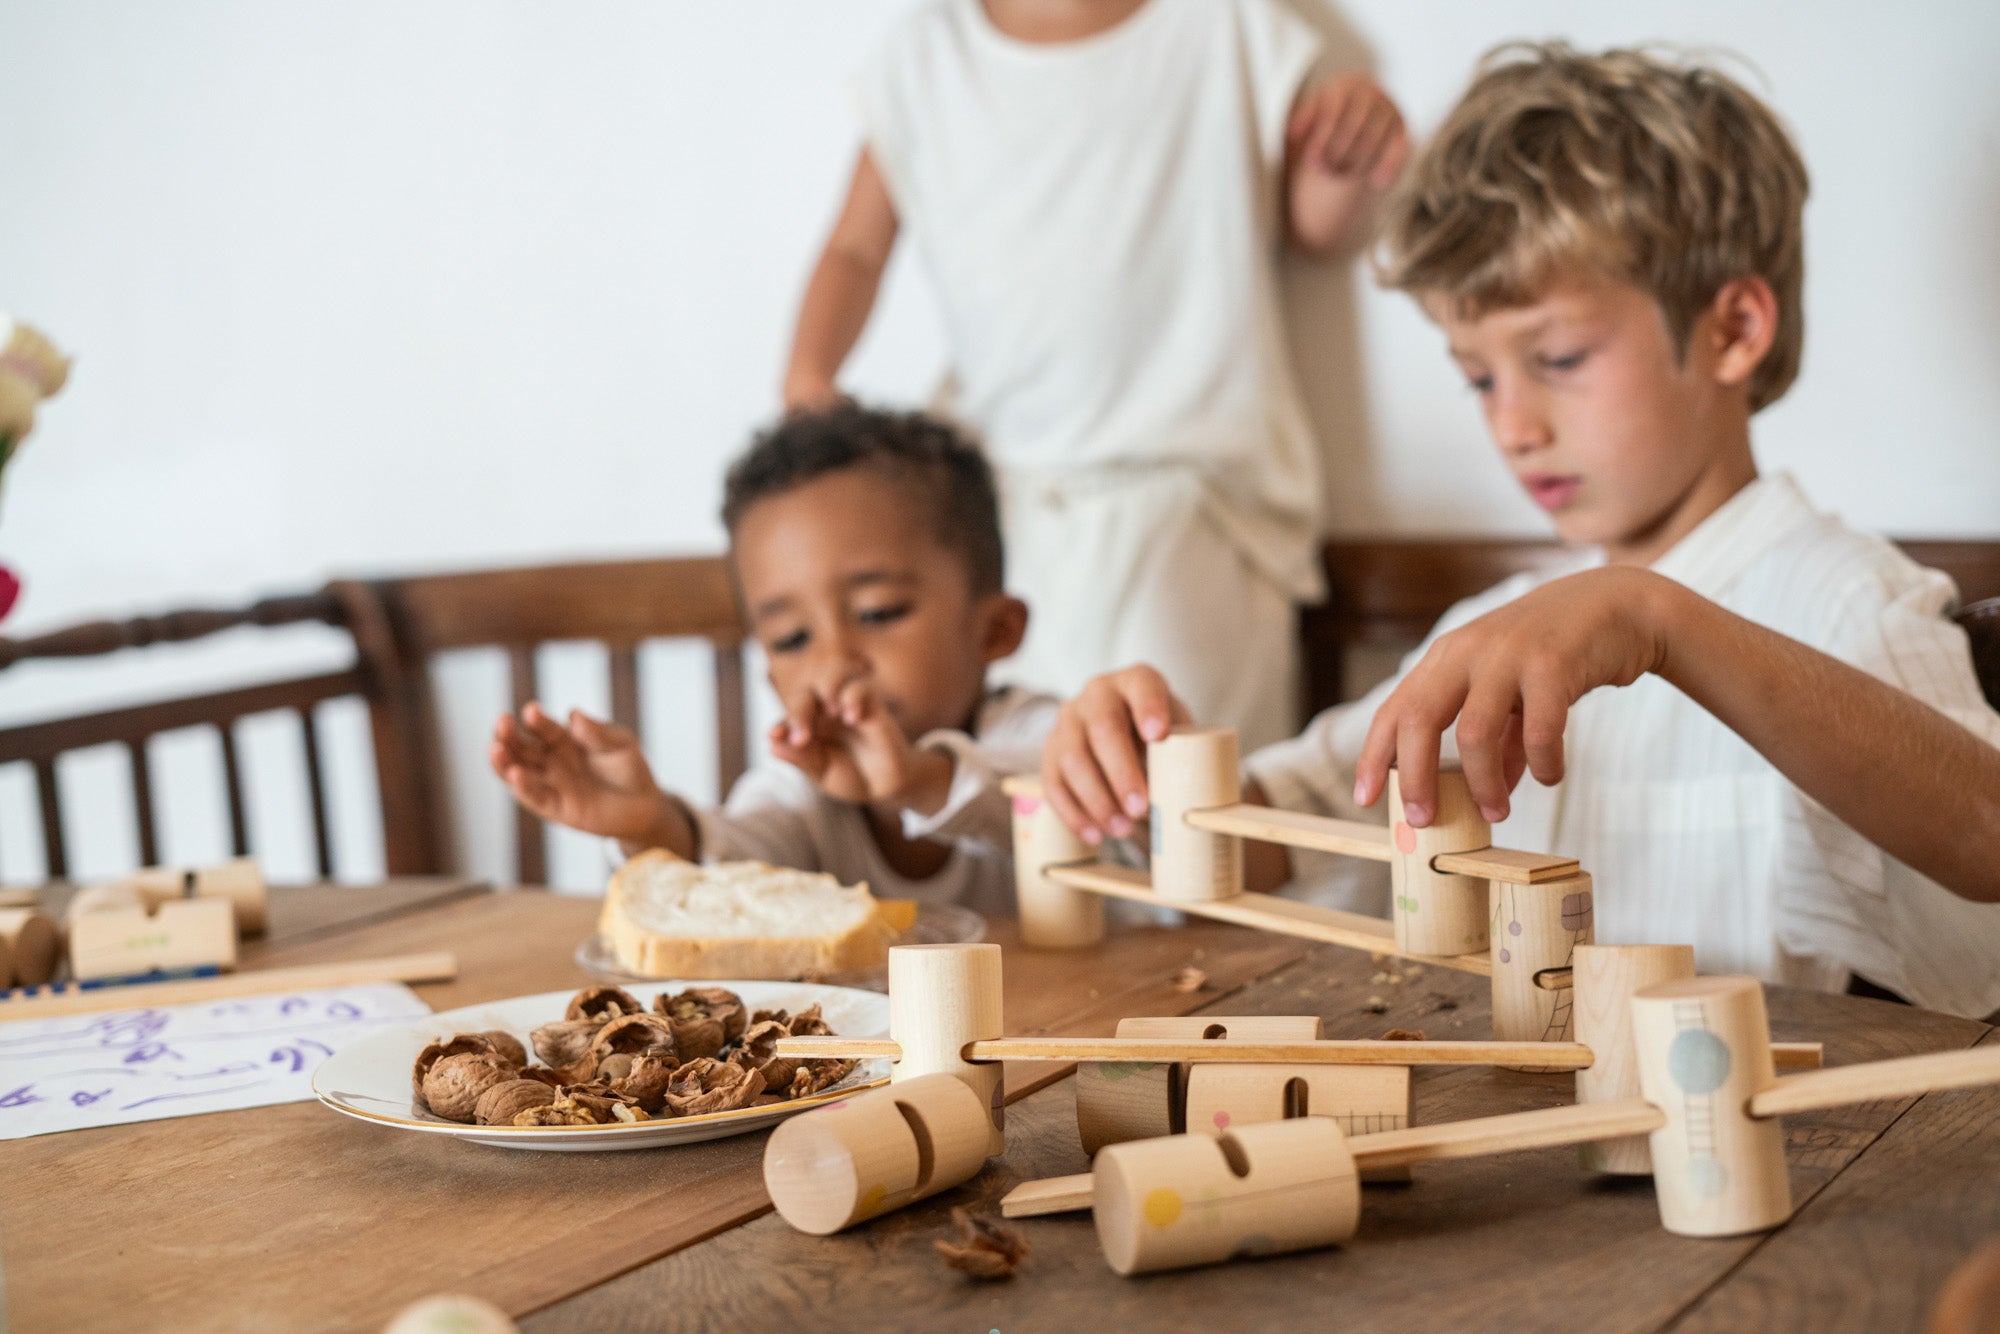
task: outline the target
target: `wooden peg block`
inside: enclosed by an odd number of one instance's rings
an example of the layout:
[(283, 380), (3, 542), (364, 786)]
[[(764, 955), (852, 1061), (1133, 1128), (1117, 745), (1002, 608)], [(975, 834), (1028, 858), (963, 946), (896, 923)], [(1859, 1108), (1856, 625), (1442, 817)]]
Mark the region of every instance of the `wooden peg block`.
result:
[[(1183, 1102), (1189, 1068), (1183, 1063), (1122, 1061), (1083, 1063), (1075, 1075), (1078, 1130), (1086, 1154), (1094, 1154), (1107, 1145), (1180, 1133), (1186, 1126)], [(1212, 1016), (1135, 1017), (1122, 1020), (1115, 1031), (1117, 1037), (1193, 1041), (1310, 1041), (1319, 1038), (1320, 1022), (1317, 1016)]]
[(1720, 1237), (1765, 1230), (1782, 1224), (1792, 1213), (1780, 1120), (1751, 1118), (1750, 1100), (1776, 1083), (1763, 990), (1754, 978), (1708, 976), (1658, 984), (1637, 993), (1630, 1004), (1643, 1096), (1665, 1114), (1665, 1124), (1649, 1136), (1654, 1178), (1663, 1225), (1678, 1235)]
[[(1307, 1116), (1325, 1116), (1335, 1121), (1349, 1136), (1405, 1129), (1410, 1123), (1412, 1107), (1412, 1072), (1407, 1065), (1321, 1065), (1294, 1066), (1272, 1065), (1195, 1065), (1187, 1071), (1184, 1097), (1187, 1132), (1218, 1134), (1243, 1126)], [(1408, 1181), (1411, 1176), (1406, 1166), (1362, 1172), (1364, 1182)]]
[(197, 897), (219, 897), (229, 900), (233, 908), (236, 928), (240, 936), (262, 936), (268, 926), (268, 890), (258, 862), (252, 857), (242, 857), (193, 871), (192, 893)]
[[(1692, 945), (1613, 946), (1585, 944), (1577, 946), (1573, 963), (1574, 1028), (1576, 1040), (1592, 1051), (1592, 1065), (1576, 1073), (1577, 1103), (1606, 1103), (1639, 1097), (1642, 1091), (1631, 1019), (1631, 997), (1639, 991), (1658, 984), (1695, 976), (1695, 963)], [(1645, 1136), (1631, 1136), (1590, 1142), (1581, 1151), (1585, 1168), (1612, 1175), (1651, 1175), (1652, 1159)]]
[(959, 1078), (989, 1107), (991, 1135), (987, 1154), (999, 1154), (1004, 1148), (1004, 1095), (1002, 1066), (996, 1062), (974, 1064), (963, 1059), (966, 1046), (974, 1041), (1000, 1037), (1003, 1032), (1002, 967), (1000, 946), (991, 943), (897, 946), (889, 951), (890, 1036), (901, 1046), (901, 1057), (892, 1068), (891, 1080), (900, 1081), (943, 1072)]
[(54, 974), (59, 951), (59, 937), (54, 921), (44, 914), (29, 907), (0, 908), (0, 985), (38, 986), (49, 982)]
[(1163, 899), (1198, 902), (1230, 898), (1243, 892), (1241, 840), (1192, 827), (1183, 817), (1191, 811), (1237, 804), (1241, 793), (1237, 733), (1227, 728), (1179, 727), (1162, 740), (1149, 743), (1147, 780), (1152, 802), (1151, 829), (1152, 889)]
[(150, 914), (141, 905), (108, 906), (76, 913), (69, 922), (70, 971), (78, 981), (211, 966), (230, 970), (236, 963), (236, 932), (231, 902), (224, 899), (179, 899), (163, 903)]
[(1391, 769), (1389, 787), (1391, 841), (1395, 854), (1391, 859), (1393, 920), (1398, 949), (1432, 955), (1456, 955), (1486, 951), (1488, 944), (1487, 888), (1483, 881), (1435, 870), (1431, 860), (1441, 854), (1474, 851), (1491, 846), (1490, 827), (1474, 806), (1462, 771), (1441, 769), (1437, 775), (1438, 807), (1429, 826), (1419, 829), (1406, 823), (1398, 772)]
[(1097, 945), (1105, 935), (1102, 897), (1056, 883), (1043, 872), (1049, 865), (1093, 861), (1096, 850), (1071, 833), (1040, 794), (1040, 783), (1018, 783), (1011, 778), (1002, 783), (1011, 800), (1017, 908), (1022, 943), (1032, 948), (1066, 949)]
[(1329, 1118), (1307, 1117), (1246, 1126), (1217, 1136), (1193, 1134), (1114, 1145), (1098, 1155), (1092, 1173), (1095, 1226), (1106, 1258), (1114, 1272), (1130, 1275), (1337, 1244), (1353, 1236), (1359, 1218), (1360, 1192), (1354, 1164), (1339, 1126)]
[(783, 1121), (768, 1140), (763, 1163), (764, 1182), (779, 1215), (801, 1232), (824, 1236), (962, 1183), (978, 1173), (987, 1158), (991, 1126), (987, 1105), (966, 1084), (946, 1073), (901, 1080)]
[(1493, 1037), (1501, 1041), (1566, 1042), (1572, 1040), (1574, 986), (1547, 991), (1535, 983), (1538, 972), (1571, 966), (1574, 949), (1593, 940), (1593, 892), (1591, 876), (1582, 872), (1570, 878), (1526, 885), (1495, 881), (1490, 883)]

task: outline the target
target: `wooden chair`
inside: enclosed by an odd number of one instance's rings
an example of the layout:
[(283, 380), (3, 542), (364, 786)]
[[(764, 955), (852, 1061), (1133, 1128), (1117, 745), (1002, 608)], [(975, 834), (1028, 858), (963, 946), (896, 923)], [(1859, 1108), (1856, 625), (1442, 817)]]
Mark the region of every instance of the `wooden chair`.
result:
[[(1351, 650), (1362, 647), (1406, 649), (1415, 645), (1451, 605), (1518, 573), (1546, 568), (1565, 552), (1553, 541), (1530, 539), (1366, 539), (1329, 542), (1322, 551), (1330, 591), (1327, 603), (1304, 612), (1301, 625), (1305, 662), (1306, 717), (1350, 697), (1347, 680)], [(1987, 698), (2000, 709), (2000, 541), (1902, 540), (1897, 544), (1920, 563), (1944, 571), (1955, 579), (1965, 606), (1958, 617), (1973, 641), (1975, 663)]]
[[(316, 864), (322, 877), (332, 875), (325, 796), (326, 772), (313, 719), (318, 706), (333, 699), (368, 695), (368, 672), (358, 663), (343, 670), (0, 730), (0, 764), (27, 761), (35, 774), (45, 866), (51, 879), (67, 879), (69, 863), (56, 763), (66, 753), (106, 744), (121, 744), (127, 752), (141, 863), (157, 864), (159, 853), (149, 742), (159, 734), (194, 727), (212, 728), (219, 737), (233, 854), (246, 855), (250, 850), (235, 725), (246, 717), (280, 711), (296, 714), (301, 725)], [(277, 626), (307, 622), (343, 625), (343, 607), (324, 591), (306, 595), (275, 597), (235, 611), (195, 610), (117, 621), (95, 621), (24, 640), (0, 639), (0, 670), (24, 660), (94, 656), (198, 639), (242, 625)]]
[[(721, 556), (529, 567), (410, 578), (335, 582), (328, 589), (342, 604), (364, 661), (375, 666), (373, 713), (377, 754), (416, 739), (404, 762), (417, 781), (401, 799), (421, 803), (429, 846), (386, 847), (389, 865), (451, 862), (443, 837), (451, 823), (429, 666), (440, 652), (492, 646), (507, 651), (513, 708), (539, 695), (536, 649), (557, 641), (597, 641), (608, 648), (612, 720), (637, 732), (640, 718), (637, 648), (646, 639), (705, 638), (712, 648), (717, 721), (717, 790), (725, 793), (746, 767), (747, 712), (742, 653), (745, 634), (726, 562)], [(545, 831), (540, 821), (516, 808), (517, 880), (540, 884), (546, 876)]]
[[(356, 696), (368, 705), (388, 874), (443, 874), (454, 868), (430, 666), (436, 653), (490, 645), (508, 651), (515, 706), (537, 693), (534, 654), (541, 643), (595, 639), (609, 646), (613, 719), (636, 730), (639, 718), (637, 645), (653, 638), (698, 637), (711, 642), (716, 684), (718, 782), (724, 792), (745, 767), (747, 731), (741, 627), (725, 562), (718, 557), (522, 568), (417, 578), (335, 581), (317, 593), (271, 598), (237, 611), (193, 611), (76, 626), (21, 641), (0, 639), (0, 670), (27, 659), (92, 656), (196, 639), (242, 625), (273, 626), (312, 621), (345, 628), (355, 640), (356, 662), (338, 671), (0, 730), (0, 764), (26, 761), (35, 773), (44, 857), (51, 878), (66, 878), (70, 869), (56, 761), (68, 752), (109, 743), (123, 745), (129, 758), (140, 855), (147, 865), (159, 860), (158, 814), (147, 747), (153, 736), (185, 728), (211, 727), (220, 739), (233, 853), (251, 853), (234, 727), (249, 716), (287, 710), (301, 719), (316, 864), (322, 877), (332, 875), (326, 800), (327, 773), (312, 716), (320, 704)], [(518, 879), (535, 884), (546, 875), (540, 823), (520, 811), (517, 815)]]

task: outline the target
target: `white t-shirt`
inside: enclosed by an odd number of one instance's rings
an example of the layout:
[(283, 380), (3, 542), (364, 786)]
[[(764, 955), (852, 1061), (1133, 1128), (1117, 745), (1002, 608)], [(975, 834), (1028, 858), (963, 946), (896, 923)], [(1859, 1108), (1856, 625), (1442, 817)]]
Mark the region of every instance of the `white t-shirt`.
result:
[(999, 790), (1002, 777), (1035, 770), (1060, 706), (1055, 698), (1012, 687), (991, 691), (979, 708), (972, 735), (950, 729), (926, 734), (916, 744), (950, 751), (956, 766), (944, 806), (927, 818), (904, 812), (904, 836), (951, 843), (951, 856), (939, 871), (921, 880), (909, 880), (888, 864), (873, 836), (862, 807), (826, 796), (798, 768), (774, 761), (751, 769), (736, 783), (722, 808), (696, 810), (703, 861), (754, 860), (831, 874), (845, 883), (866, 882), (877, 896), (962, 904), (989, 915), (1014, 912), (1010, 800)]
[[(1595, 878), (1596, 937), (1607, 944), (1692, 943), (1703, 973), (1745, 972), (1772, 981), (1838, 991), (1855, 972), (1928, 1008), (1977, 1017), (2000, 1009), (2000, 905), (1968, 903), (1884, 853), (1804, 794), (1739, 737), (1666, 681), (1650, 674), (1629, 687), (1594, 691), (1572, 708), (1565, 738), (1566, 779), (1550, 788), (1526, 777), (1513, 795), (1510, 817), (1492, 831), (1496, 845), (1575, 856)], [(1892, 545), (1813, 510), (1791, 478), (1780, 475), (1753, 482), (1655, 563), (1653, 569), (1737, 614), (1852, 664), (1937, 709), (1988, 743), (2000, 746), (2000, 716), (1982, 699), (1964, 633), (1949, 617), (1958, 595), (1949, 577), (1917, 565)], [(1277, 807), (1352, 818), (1383, 818), (1352, 805), (1351, 788), (1360, 750), (1375, 711), (1430, 644), (1427, 639), (1390, 679), (1362, 699), (1321, 713), (1298, 738), (1253, 753), (1245, 767)], [(1297, 882), (1307, 896), (1384, 916), (1387, 890), (1357, 864), (1294, 851)], [(1452, 608), (1433, 629), (1430, 640), (1557, 577), (1602, 563), (1600, 553), (1583, 553), (1557, 570), (1515, 577)]]
[(944, 307), (957, 389), (951, 409), (978, 430), (1002, 471), (1030, 475), (1170, 466), (1198, 474), (1217, 521), (1271, 579), (1299, 599), (1317, 597), (1318, 456), (1284, 339), (1275, 265), (1283, 240), (1282, 173), (1288, 112), (1321, 48), (1317, 34), (1275, 0), (1150, 0), (1120, 25), (1087, 40), (1026, 44), (995, 29), (978, 0), (939, 0), (916, 11), (875, 54), (857, 81), (865, 134), (904, 229), (923, 257)]

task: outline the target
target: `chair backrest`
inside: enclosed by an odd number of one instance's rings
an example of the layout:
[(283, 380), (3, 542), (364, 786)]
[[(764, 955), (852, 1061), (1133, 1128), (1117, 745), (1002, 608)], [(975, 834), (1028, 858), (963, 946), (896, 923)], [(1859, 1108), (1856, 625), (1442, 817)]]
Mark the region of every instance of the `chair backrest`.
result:
[[(746, 638), (726, 562), (721, 556), (529, 567), (329, 585), (342, 604), (364, 662), (373, 668), (377, 756), (400, 744), (393, 799), (424, 804), (430, 846), (387, 847), (389, 863), (451, 860), (443, 835), (451, 826), (429, 666), (437, 654), (460, 649), (497, 646), (508, 655), (511, 702), (515, 709), (540, 694), (535, 651), (545, 643), (587, 640), (604, 644), (609, 652), (611, 718), (636, 732), (641, 724), (637, 646), (651, 639), (696, 638), (707, 640), (712, 649), (717, 721), (717, 790), (725, 793), (743, 771), (747, 756), (747, 709), (742, 650)], [(545, 829), (539, 820), (516, 808), (517, 879), (539, 884), (546, 876)], [(393, 794), (384, 784), (385, 808)]]
[[(1561, 557), (1565, 549), (1555, 542), (1536, 539), (1436, 539), (1351, 540), (1328, 542), (1322, 554), (1329, 585), (1328, 601), (1302, 615), (1307, 716), (1349, 697), (1346, 680), (1351, 649), (1414, 646), (1451, 605), (1517, 573), (1545, 568)], [(1959, 618), (1972, 639), (1975, 664), (1988, 700), (2000, 709), (2000, 610), (1985, 601), (2000, 598), (2000, 541), (1910, 539), (1897, 542), (1916, 562), (1952, 575), (1966, 605)]]
[[(295, 714), (301, 729), (316, 862), (321, 876), (331, 875), (326, 798), (326, 771), (315, 720), (316, 707), (330, 700), (367, 694), (367, 673), (358, 665), (337, 671), (0, 730), (0, 764), (28, 762), (35, 776), (44, 860), (50, 879), (68, 878), (70, 864), (57, 762), (63, 754), (106, 744), (123, 745), (128, 762), (139, 853), (144, 865), (159, 861), (158, 817), (149, 742), (159, 734), (197, 727), (212, 728), (219, 738), (233, 855), (251, 852), (235, 727), (243, 718), (280, 711)], [(193, 610), (125, 620), (93, 622), (22, 640), (0, 639), (0, 670), (29, 659), (99, 656), (163, 643), (192, 641), (239, 625), (274, 626), (314, 621), (332, 625), (343, 624), (343, 607), (329, 593), (270, 598), (236, 611)]]

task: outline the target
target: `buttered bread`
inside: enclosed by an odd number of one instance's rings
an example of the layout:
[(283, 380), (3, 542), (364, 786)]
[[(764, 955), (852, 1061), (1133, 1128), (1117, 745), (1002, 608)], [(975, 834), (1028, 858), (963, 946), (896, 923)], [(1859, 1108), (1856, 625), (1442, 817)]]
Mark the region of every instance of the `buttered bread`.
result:
[(884, 962), (892, 932), (865, 884), (845, 886), (832, 876), (746, 861), (701, 866), (655, 848), (633, 857), (611, 878), (599, 925), (621, 968), (643, 976), (692, 978), (792, 978), (873, 968)]

